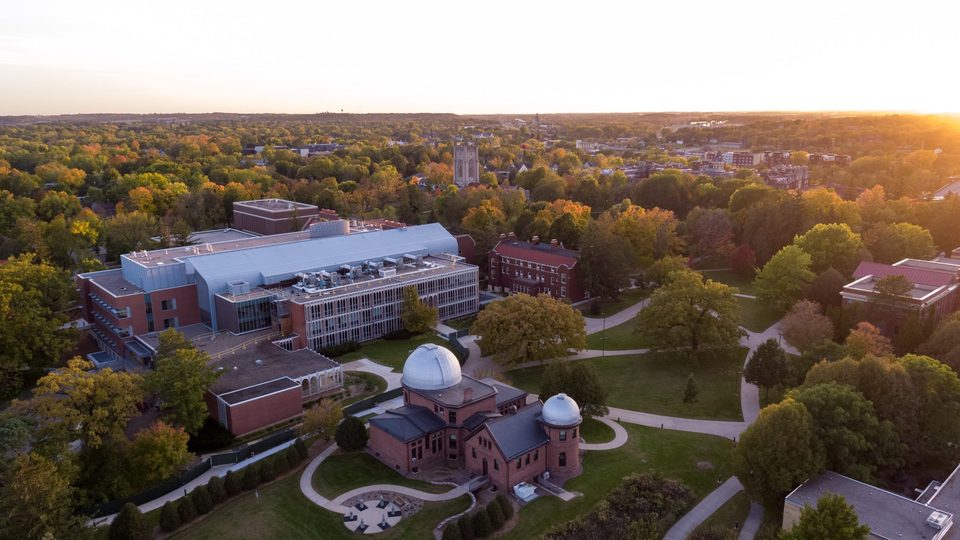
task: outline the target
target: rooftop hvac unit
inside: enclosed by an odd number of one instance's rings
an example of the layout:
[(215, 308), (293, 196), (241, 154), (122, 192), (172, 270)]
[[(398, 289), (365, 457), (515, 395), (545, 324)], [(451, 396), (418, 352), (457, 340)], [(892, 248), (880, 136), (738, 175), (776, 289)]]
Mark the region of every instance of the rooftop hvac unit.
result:
[(380, 272), (379, 273), (380, 277), (389, 277), (396, 276), (396, 268), (383, 268), (378, 271)]
[(255, 365), (258, 367), (263, 367), (264, 364), (262, 359), (256, 359), (255, 361)]
[(396, 266), (398, 261), (394, 258), (390, 257), (384, 257), (383, 262), (391, 265)]
[(234, 281), (229, 281), (227, 284), (228, 293), (231, 295), (236, 296), (250, 293), (250, 285), (247, 281), (239, 280)]
[(949, 524), (951, 516), (945, 513), (937, 511), (933, 511), (927, 519), (926, 522), (927, 525), (935, 529), (940, 530)]

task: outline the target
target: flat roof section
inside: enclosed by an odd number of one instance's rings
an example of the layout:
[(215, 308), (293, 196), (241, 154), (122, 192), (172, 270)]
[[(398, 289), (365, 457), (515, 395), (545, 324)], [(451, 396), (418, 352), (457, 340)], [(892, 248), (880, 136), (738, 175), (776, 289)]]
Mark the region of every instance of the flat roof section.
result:
[(300, 241), (310, 239), (310, 231), (299, 231), (295, 232), (264, 236), (254, 236), (221, 242), (152, 250), (141, 256), (138, 252), (121, 255), (126, 259), (146, 267), (152, 267), (180, 262), (186, 258), (212, 254)]
[(287, 377), (283, 377), (275, 380), (268, 381), (249, 387), (235, 391), (222, 394), (217, 396), (229, 405), (234, 405), (281, 391), (290, 389), (299, 388), (299, 384)]
[(318, 206), (299, 202), (280, 199), (261, 199), (257, 200), (235, 201), (233, 204), (234, 207), (249, 208), (253, 208), (264, 211), (273, 212), (284, 212), (295, 209), (302, 211), (308, 211), (312, 210), (314, 213), (318, 210)]
[(113, 269), (105, 271), (97, 272), (93, 273), (81, 274), (80, 278), (86, 278), (111, 294), (118, 297), (132, 295), (142, 295), (145, 291), (128, 281), (123, 277), (121, 269)]
[(215, 369), (222, 369), (222, 374), (209, 389), (219, 395), (284, 377), (295, 378), (339, 367), (340, 364), (309, 349), (302, 349), (295, 351), (286, 351), (267, 340), (245, 350), (212, 362), (208, 364)]
[(425, 395), (442, 404), (453, 407), (457, 407), (465, 403), (465, 391), (469, 389), (472, 393), (472, 397), (468, 401), (474, 401), (488, 397), (497, 391), (493, 386), (473, 378), (469, 376), (463, 375), (460, 382), (452, 387), (440, 390), (412, 390), (418, 393)]
[(900, 538), (904, 540), (913, 539), (933, 538), (937, 531), (927, 525), (927, 519), (934, 512), (948, 513), (936, 506), (928, 506), (907, 498), (847, 477), (831, 471), (826, 471), (817, 477), (811, 478), (787, 496), (785, 500), (800, 507), (807, 506), (815, 507), (820, 497), (826, 494), (835, 494), (843, 496), (854, 509), (860, 521), (871, 529), (872, 536), (895, 539)]
[(216, 229), (192, 232), (189, 236), (189, 240), (195, 244), (216, 243), (221, 242), (241, 240), (249, 238), (254, 238), (260, 236), (253, 233), (230, 228), (224, 229)]

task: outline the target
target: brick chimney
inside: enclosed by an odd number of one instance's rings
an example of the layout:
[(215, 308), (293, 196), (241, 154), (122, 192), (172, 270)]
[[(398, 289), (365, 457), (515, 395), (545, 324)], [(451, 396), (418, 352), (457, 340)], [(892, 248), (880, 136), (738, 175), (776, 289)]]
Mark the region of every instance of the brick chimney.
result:
[(559, 244), (557, 239), (551, 239), (551, 241), (550, 243), (552, 248), (556, 248), (560, 245)]
[(466, 402), (471, 401), (473, 397), (473, 389), (468, 387), (464, 389), (463, 394), (463, 401)]
[(540, 241), (540, 240), (539, 236), (535, 235), (534, 235), (531, 240), (531, 243), (535, 245), (538, 245)]

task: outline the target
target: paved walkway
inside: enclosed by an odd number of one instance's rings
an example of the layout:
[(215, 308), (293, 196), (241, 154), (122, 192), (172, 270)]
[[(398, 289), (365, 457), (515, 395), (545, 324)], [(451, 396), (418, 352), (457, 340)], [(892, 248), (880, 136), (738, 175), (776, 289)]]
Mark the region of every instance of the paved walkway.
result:
[(354, 489), (342, 494), (331, 500), (323, 496), (314, 489), (312, 479), (317, 469), (322, 462), (337, 450), (338, 446), (334, 443), (327, 448), (312, 460), (300, 476), (300, 490), (309, 500), (327, 510), (340, 514), (346, 514), (351, 511), (350, 507), (343, 506), (343, 502), (350, 498), (370, 492), (387, 491), (417, 498), (426, 501), (444, 501), (454, 499), (467, 493), (469, 483), (454, 487), (448, 491), (441, 493), (430, 493), (407, 487), (388, 484), (375, 484)]
[(649, 304), (650, 299), (647, 298), (619, 312), (605, 318), (596, 318), (584, 317), (586, 330), (587, 335), (596, 333), (601, 331), (605, 328), (611, 328), (627, 322), (631, 320), (645, 307)]
[(628, 435), (623, 426), (613, 420), (609, 417), (597, 417), (596, 420), (600, 421), (613, 429), (615, 435), (613, 440), (605, 443), (580, 443), (580, 449), (594, 451), (602, 451), (615, 449), (624, 445), (628, 439)]
[(736, 477), (731, 477), (703, 499), (691, 510), (673, 525), (664, 536), (664, 540), (685, 540), (698, 526), (731, 498), (744, 488)]
[(609, 411), (609, 417), (617, 421), (658, 428), (713, 435), (731, 439), (737, 438), (746, 428), (748, 424), (744, 422), (695, 419), (658, 415), (612, 407), (608, 407)]
[(391, 367), (380, 364), (373, 361), (368, 358), (361, 359), (342, 364), (343, 371), (358, 371), (370, 373), (377, 375), (384, 379), (387, 383), (387, 391), (401, 386), (402, 373), (395, 372)]
[(743, 524), (738, 537), (738, 540), (753, 540), (762, 524), (764, 511), (762, 506), (755, 502), (751, 501), (749, 515)]

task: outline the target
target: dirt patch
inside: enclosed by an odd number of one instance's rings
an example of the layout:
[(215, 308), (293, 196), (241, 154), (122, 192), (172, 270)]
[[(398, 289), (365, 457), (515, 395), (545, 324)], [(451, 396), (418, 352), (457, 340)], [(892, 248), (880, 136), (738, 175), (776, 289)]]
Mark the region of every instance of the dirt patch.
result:
[(696, 465), (697, 469), (703, 471), (712, 470), (716, 467), (711, 463), (706, 461), (699, 461)]

